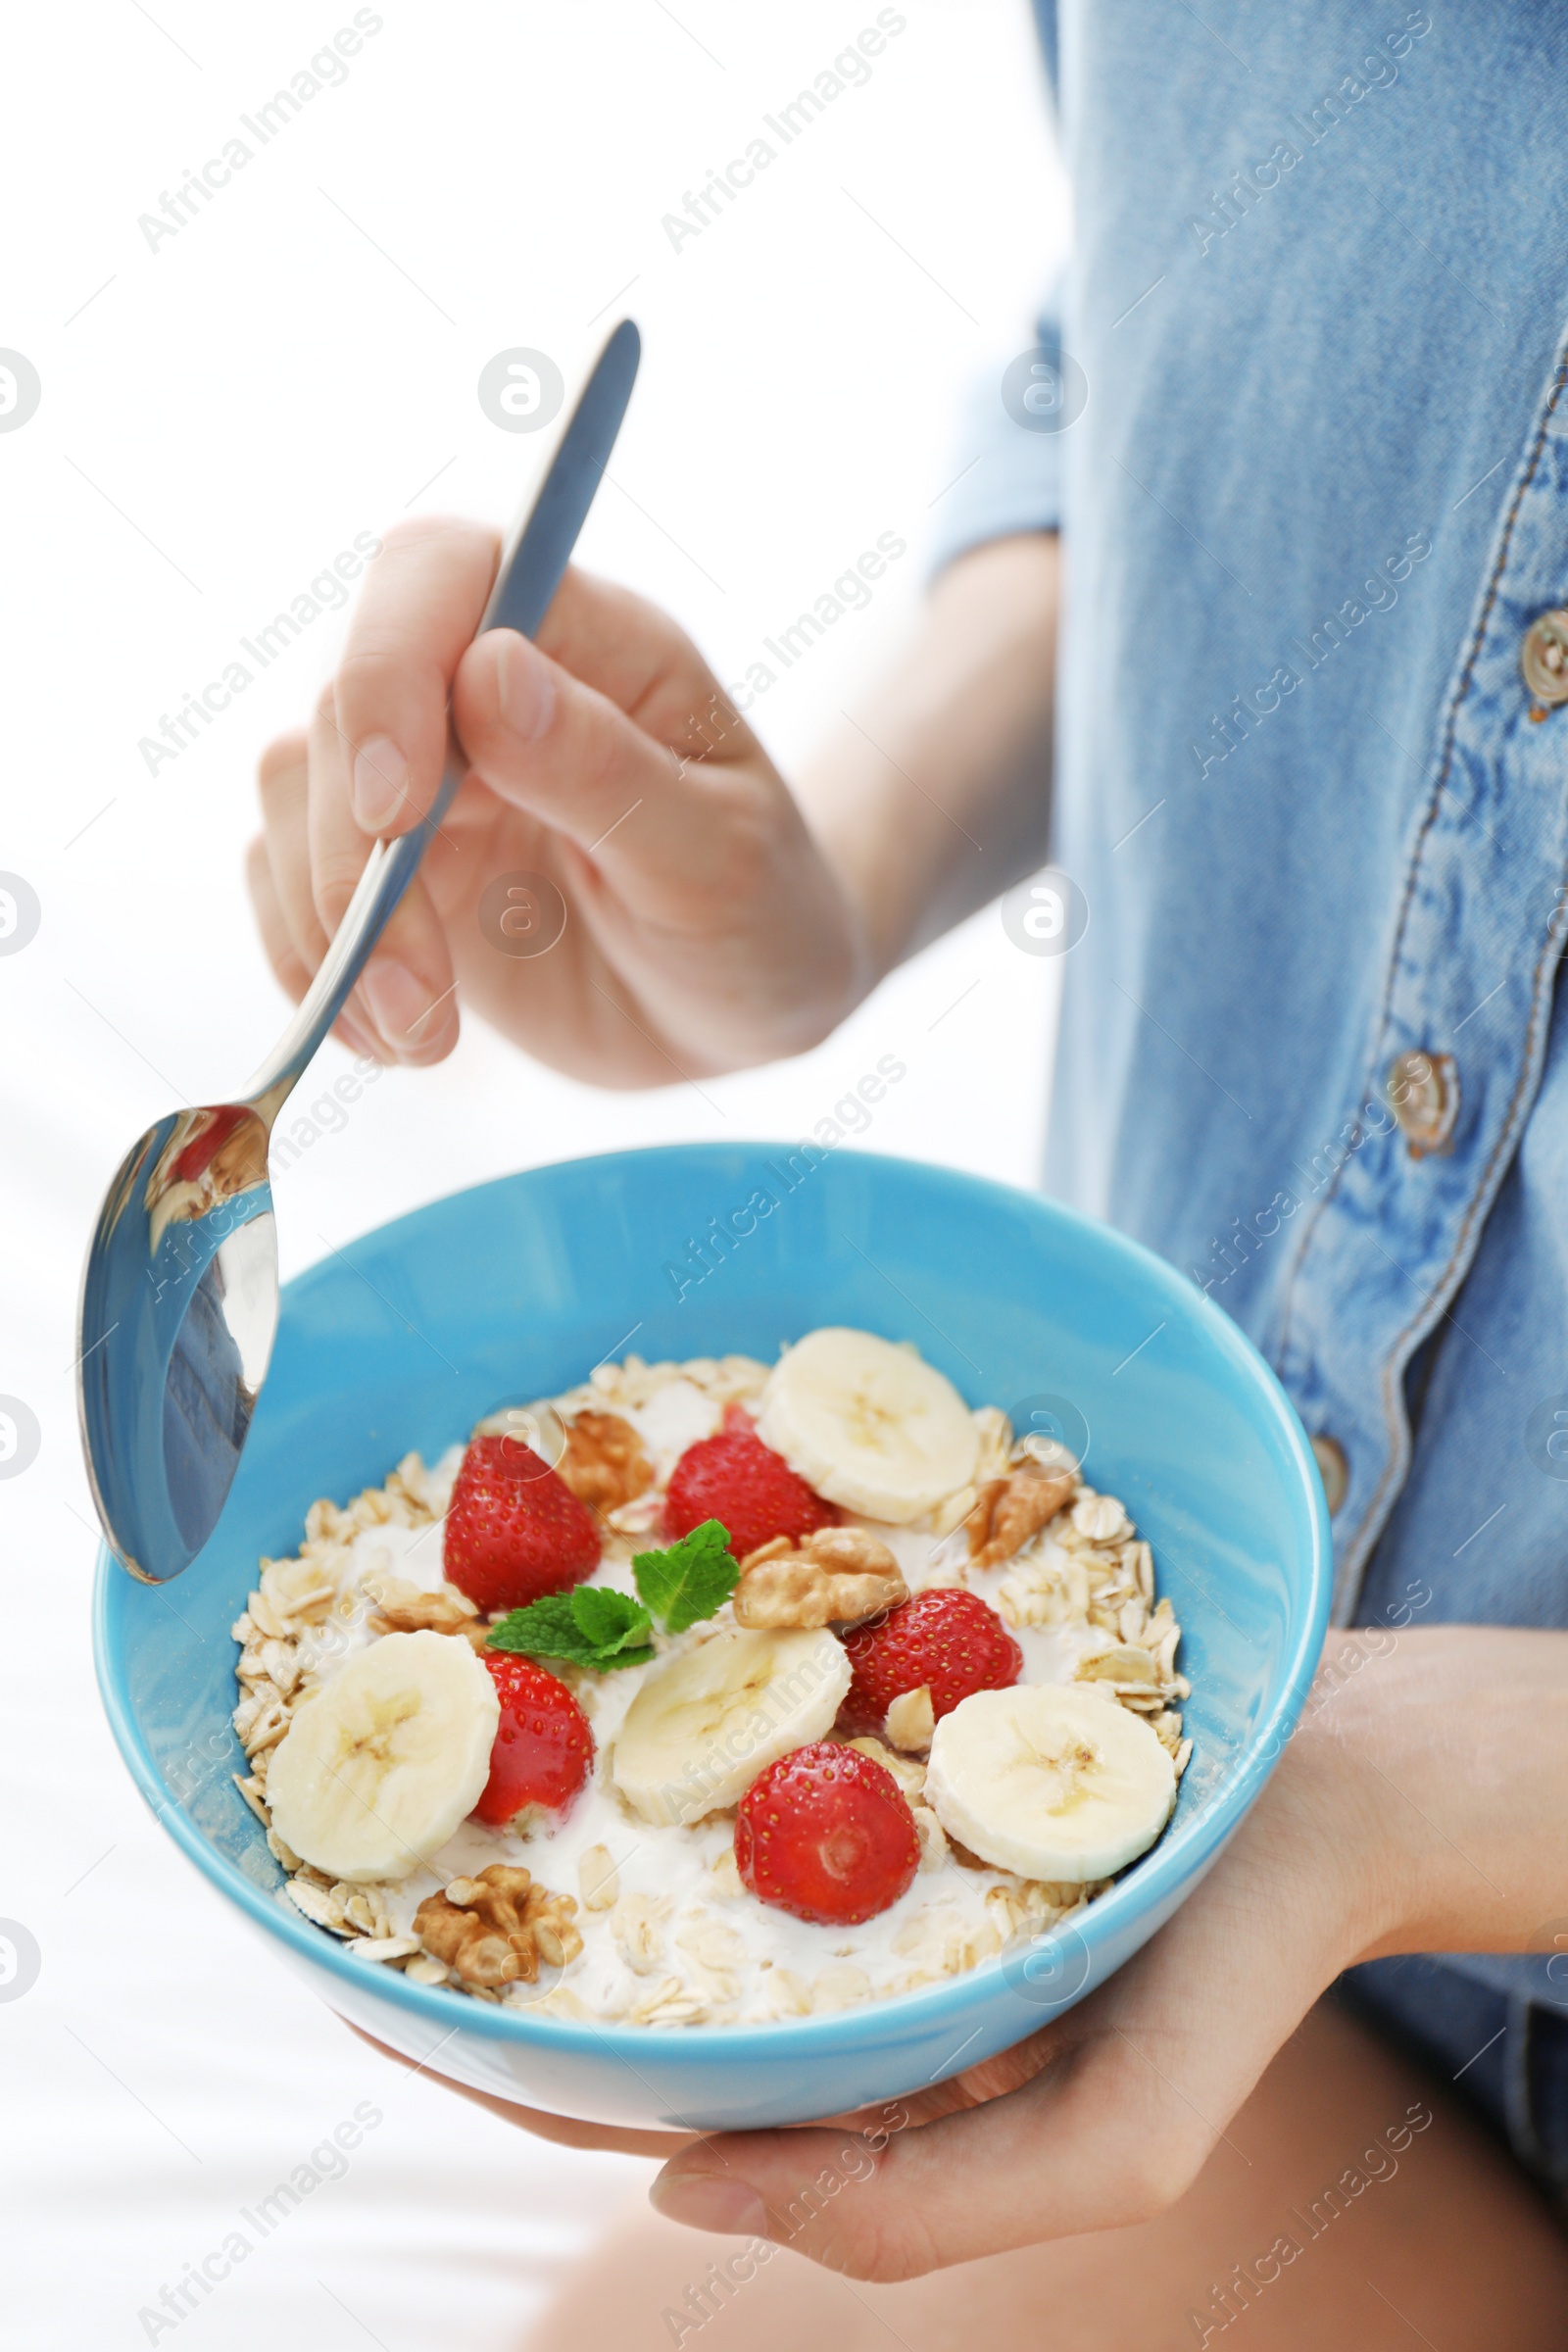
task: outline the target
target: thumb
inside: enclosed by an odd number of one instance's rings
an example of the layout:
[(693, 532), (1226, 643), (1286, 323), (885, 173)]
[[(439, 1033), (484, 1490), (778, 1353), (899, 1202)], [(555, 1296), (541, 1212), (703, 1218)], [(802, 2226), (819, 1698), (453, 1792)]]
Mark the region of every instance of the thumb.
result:
[(1060, 2234), (1121, 2225), (1161, 2210), (1197, 2174), (1213, 2140), (1188, 2110), (1168, 2099), (1159, 2078), (1121, 2036), (1111, 2034), (1073, 2042), (1053, 2037), (1054, 2053), (1023, 2086), (929, 2124), (872, 2131), (808, 2129), (723, 2135), (693, 2143), (667, 2163), (649, 2191), (657, 2211), (684, 2226), (767, 2238), (848, 2277), (889, 2282)]

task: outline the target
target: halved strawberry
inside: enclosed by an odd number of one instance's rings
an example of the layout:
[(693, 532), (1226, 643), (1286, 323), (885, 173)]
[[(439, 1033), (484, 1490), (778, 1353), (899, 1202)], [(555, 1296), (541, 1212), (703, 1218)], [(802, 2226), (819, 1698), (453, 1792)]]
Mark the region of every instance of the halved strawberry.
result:
[(741, 1880), (756, 1896), (809, 1922), (828, 1925), (858, 1924), (886, 1909), (907, 1889), (919, 1864), (919, 1842), (910, 1807), (887, 1768), (851, 1747), (818, 1740), (789, 1753), (765, 1770), (745, 1792), (737, 1810), (734, 1851)]
[(523, 1605), (546, 1594), (567, 1590), (592, 1574), (602, 1556), (599, 1529), (590, 1511), (537, 1454), (510, 1435), (476, 1437), (468, 1446), (455, 1484), (442, 1541), (445, 1576), (484, 1612)]
[(592, 1734), (585, 1715), (566, 1687), (528, 1657), (489, 1649), (481, 1655), (496, 1684), (502, 1711), (492, 1752), (489, 1780), (474, 1809), (475, 1818), (491, 1826), (505, 1827), (522, 1807), (535, 1804), (558, 1810), (570, 1801), (587, 1780), (595, 1752)]
[(663, 1515), (665, 1533), (678, 1539), (708, 1519), (718, 1519), (728, 1532), (730, 1553), (738, 1561), (780, 1535), (797, 1540), (817, 1529), (837, 1524), (840, 1514), (757, 1437), (750, 1415), (732, 1407), (720, 1431), (685, 1449), (668, 1483)]

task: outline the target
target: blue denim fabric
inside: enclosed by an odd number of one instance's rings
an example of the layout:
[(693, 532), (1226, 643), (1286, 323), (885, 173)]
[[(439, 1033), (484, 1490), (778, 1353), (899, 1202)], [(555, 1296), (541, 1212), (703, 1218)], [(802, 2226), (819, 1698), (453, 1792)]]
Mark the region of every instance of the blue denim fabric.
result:
[[(1039, 13), (1076, 204), (1075, 254), (1045, 324), (1087, 372), (1088, 408), (1065, 431), (1026, 429), (989, 386), (970, 431), (980, 457), (944, 503), (943, 556), (1005, 531), (1061, 525), (1070, 550), (1057, 757), (1056, 856), (1089, 898), (1090, 929), (1068, 958), (1051, 1131), (1050, 1188), (1158, 1249), (1238, 1319), (1276, 1366), (1308, 1430), (1343, 1447), (1349, 1483), (1336, 1517), (1337, 1621), (1567, 1624), (1568, 1431), (1568, 1012), (1553, 993), (1568, 906), (1568, 707), (1535, 714), (1518, 663), (1530, 621), (1568, 601), (1568, 16), (1544, 0), (1489, 11), (1447, 0), (1275, 0), (1271, 7), (1041, 4)], [(1384, 1090), (1396, 1054), (1453, 1055), (1460, 1106), (1447, 1150), (1412, 1153)], [(1492, 1982), (1529, 1993), (1531, 1962), (1494, 1961)]]
[(1553, 2000), (1540, 2001), (1495, 1962), (1484, 1973), (1477, 1970), (1473, 1955), (1451, 1960), (1420, 1955), (1373, 1962), (1348, 1972), (1338, 1989), (1362, 2016), (1391, 2032), (1481, 2113), (1530, 2170), (1560, 2195), (1568, 2195), (1568, 2008)]

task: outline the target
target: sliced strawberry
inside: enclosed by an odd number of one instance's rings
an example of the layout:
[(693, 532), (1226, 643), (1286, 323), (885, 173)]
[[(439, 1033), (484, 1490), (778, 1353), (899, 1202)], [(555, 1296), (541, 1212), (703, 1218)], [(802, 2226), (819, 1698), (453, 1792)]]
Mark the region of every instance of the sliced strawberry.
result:
[(1007, 1687), (1017, 1681), (1023, 1664), (1021, 1649), (999, 1615), (979, 1597), (961, 1589), (935, 1588), (921, 1592), (889, 1611), (885, 1617), (844, 1637), (854, 1675), (839, 1720), (856, 1731), (880, 1731), (891, 1701), (903, 1693), (928, 1687), (935, 1719), (940, 1720), (975, 1691)]
[(492, 1749), (490, 1777), (473, 1813), (477, 1819), (493, 1827), (504, 1827), (525, 1805), (563, 1808), (581, 1788), (591, 1769), (595, 1750), (589, 1723), (571, 1692), (560, 1681), (528, 1657), (489, 1649), (481, 1655), (495, 1682), (501, 1707), (500, 1723)]
[(709, 1519), (718, 1519), (728, 1532), (730, 1551), (737, 1561), (778, 1536), (798, 1539), (817, 1529), (837, 1524), (839, 1513), (757, 1437), (749, 1415), (732, 1409), (719, 1432), (689, 1446), (678, 1461), (668, 1484), (663, 1515), (665, 1534), (677, 1539)]
[(591, 1513), (538, 1455), (510, 1435), (479, 1436), (468, 1445), (455, 1484), (442, 1541), (445, 1576), (484, 1612), (523, 1605), (545, 1594), (567, 1590), (592, 1574), (602, 1556), (599, 1530)]
[(886, 1768), (853, 1748), (817, 1740), (779, 1759), (749, 1787), (738, 1806), (734, 1849), (741, 1881), (760, 1898), (809, 1922), (827, 1925), (858, 1924), (886, 1909), (907, 1889), (918, 1866), (919, 1842), (908, 1802)]

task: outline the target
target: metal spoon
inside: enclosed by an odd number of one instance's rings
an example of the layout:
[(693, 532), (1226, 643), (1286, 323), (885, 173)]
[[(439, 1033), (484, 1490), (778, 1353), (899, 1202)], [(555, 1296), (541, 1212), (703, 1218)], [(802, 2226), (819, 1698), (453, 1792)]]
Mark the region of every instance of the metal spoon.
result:
[[(268, 1162), (272, 1124), (345, 1003), (457, 789), (461, 773), (450, 765), (427, 817), (400, 839), (375, 843), (350, 906), (306, 997), (270, 1055), (234, 1100), (168, 1114), (151, 1126), (127, 1153), (107, 1192), (88, 1250), (79, 1300), (77, 1389), (82, 1441), (95, 1501), (111, 1548), (133, 1576), (157, 1584), (178, 1575), (208, 1542), (231, 1486), (270, 1358), (280, 1307), (276, 1244)], [(479, 630), (503, 626), (533, 636), (553, 599), (615, 440), (637, 371), (641, 342), (635, 324), (623, 319), (602, 350), (528, 513), (505, 555)]]

